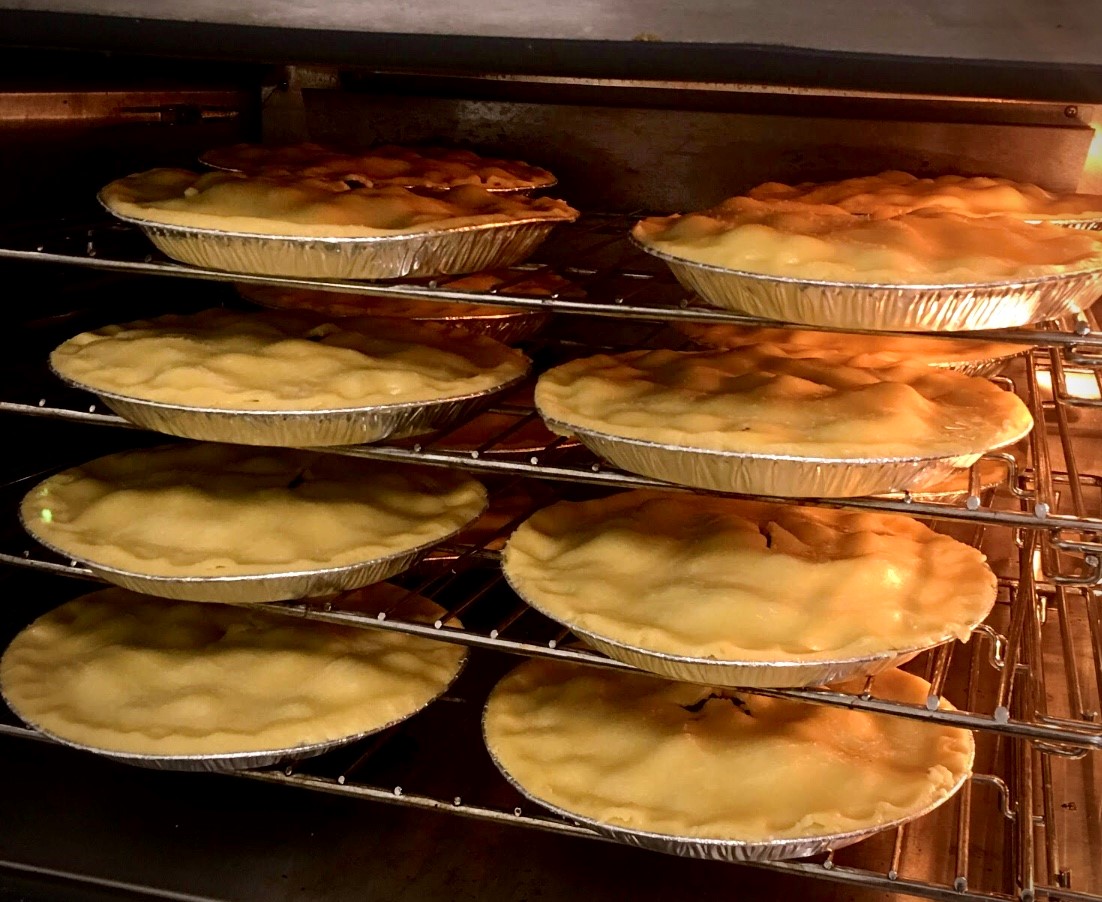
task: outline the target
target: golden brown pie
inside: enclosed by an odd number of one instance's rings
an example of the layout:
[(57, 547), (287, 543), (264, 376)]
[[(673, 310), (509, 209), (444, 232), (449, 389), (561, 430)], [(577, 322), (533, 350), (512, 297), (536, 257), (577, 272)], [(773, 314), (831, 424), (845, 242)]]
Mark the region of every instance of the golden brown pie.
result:
[(305, 176), (357, 180), (366, 187), (417, 187), (442, 190), (468, 185), (499, 191), (523, 191), (552, 186), (557, 180), (548, 170), (520, 161), (484, 157), (467, 150), (439, 147), (407, 147), (388, 144), (353, 154), (311, 143), (293, 145), (275, 146), (240, 144), (208, 151), (200, 157), (201, 162), (216, 168), (250, 173), (281, 172)]
[(795, 201), (801, 203), (835, 205), (851, 213), (881, 217), (898, 215), (920, 209), (935, 208), (971, 216), (1003, 215), (1032, 220), (1057, 219), (1066, 220), (1102, 218), (1102, 195), (1050, 192), (1036, 185), (1003, 178), (950, 175), (924, 179), (902, 171), (887, 171), (876, 175), (821, 183), (810, 182), (793, 185), (772, 182), (761, 184), (748, 192), (748, 197), (762, 201)]
[(615, 643), (660, 654), (728, 662), (831, 662), (914, 651), (955, 638), (965, 640), (993, 608), (998, 583), (980, 552), (902, 515), (801, 507), (681, 493), (633, 491), (595, 500), (557, 503), (534, 514), (510, 537), (503, 558), (504, 573), (521, 596), (553, 619)]
[[(447, 689), (465, 662), (466, 650), (454, 645), (392, 632), (343, 626), (228, 605), (175, 602), (111, 588), (80, 597), (40, 617), (15, 638), (0, 661), (0, 687), (7, 702), (22, 719), (60, 740), (123, 756), (214, 756), (285, 750), (342, 740), (375, 731), (414, 714)], [(407, 592), (380, 583), (337, 605), (363, 614), (383, 610)], [(433, 622), (443, 610), (426, 599), (415, 597), (402, 607), (415, 619)]]
[(1102, 268), (1102, 236), (1043, 223), (1032, 223), (1004, 216), (979, 218), (938, 210), (919, 210), (884, 219), (855, 215), (835, 206), (735, 197), (700, 213), (643, 219), (631, 233), (643, 246), (685, 261), (756, 274), (843, 283), (914, 285), (942, 285), (984, 283), (1093, 271)]
[(696, 352), (653, 350), (581, 358), (546, 371), (538, 381), (535, 398), (538, 409), (557, 431), (581, 428), (619, 437), (705, 450), (815, 458), (849, 459), (951, 457), (982, 453), (1018, 440), (1032, 428), (1032, 418), (1022, 400), (985, 379), (913, 366), (865, 369), (745, 351)]
[(725, 323), (703, 323), (687, 322), (674, 324), (676, 328), (701, 346), (731, 350), (754, 349), (792, 358), (810, 358), (847, 366), (875, 368), (905, 364), (965, 369), (1025, 353), (1030, 345), (974, 339), (942, 338), (923, 335), (903, 336), (884, 334), (873, 335), (747, 326)]
[(111, 213), (143, 223), (268, 236), (337, 238), (357, 238), (409, 235), (468, 226), (540, 221), (553, 222), (573, 221), (579, 213), (559, 199), (491, 194), (476, 186), (459, 187), (445, 194), (429, 195), (398, 187), (384, 188), (357, 187), (344, 181), (286, 175), (251, 176), (232, 172), (195, 173), (187, 170), (159, 168), (113, 181), (101, 191), (100, 199)]
[[(975, 741), (967, 730), (891, 716), (666, 681), (654, 677), (534, 659), (513, 670), (494, 690), (485, 709), (484, 730), (488, 748), (504, 772), (532, 797), (570, 815), (623, 830), (749, 843), (821, 837), (873, 829), (918, 815), (947, 800), (971, 772)], [(872, 695), (919, 705), (925, 704), (930, 686), (919, 678), (893, 669), (874, 678)], [(842, 691), (861, 692), (863, 680), (838, 686)]]

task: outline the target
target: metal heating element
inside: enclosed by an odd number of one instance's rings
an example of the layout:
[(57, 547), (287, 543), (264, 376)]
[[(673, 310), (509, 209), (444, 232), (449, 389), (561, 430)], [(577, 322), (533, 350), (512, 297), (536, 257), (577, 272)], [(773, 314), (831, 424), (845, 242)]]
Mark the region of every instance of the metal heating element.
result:
[[(951, 642), (921, 656), (914, 665), (933, 685), (924, 707), (823, 689), (747, 691), (951, 724), (979, 731), (978, 773), (945, 809), (869, 843), (819, 858), (754, 866), (933, 899), (1102, 901), (1102, 866), (1085, 851), (1093, 813), (1089, 804), (1069, 804), (1090, 786), (1089, 763), (1102, 747), (1102, 461), (1087, 459), (1079, 436), (1102, 395), (1102, 334), (1086, 318), (1051, 329), (984, 333), (999, 340), (1022, 343), (1024, 354), (1002, 382), (1025, 397), (1037, 424), (1027, 449), (999, 456), (1010, 474), (999, 490), (982, 489), (975, 474), (967, 498), (959, 503), (918, 503), (908, 496), (809, 502), (914, 515), (984, 549), (1000, 577), (1000, 604), (967, 645)], [(433, 625), (406, 617), (402, 598), (376, 618), (341, 612), (325, 601), (264, 606), (291, 616), (415, 634), (495, 652), (552, 658), (632, 670), (585, 647), (565, 630), (523, 604), (506, 586), (496, 561), (503, 539), (531, 512), (559, 498), (640, 486), (674, 487), (612, 468), (584, 449), (549, 432), (524, 445), (516, 438), (540, 432), (538, 416), (521, 397), (481, 414), (487, 428), (477, 442), (456, 448), (454, 430), (403, 443), (320, 450), (329, 453), (471, 470), (485, 477), (493, 498), (486, 525), (437, 550), (398, 582), (448, 611)], [(576, 228), (562, 229), (531, 263), (519, 266), (492, 292), (477, 294), (450, 289), (447, 280), (400, 284), (324, 283), (240, 276), (182, 266), (153, 253), (135, 229), (97, 220), (54, 222), (0, 232), (0, 258), (187, 279), (283, 284), (492, 303), (592, 316), (560, 320), (527, 350), (540, 365), (603, 347), (688, 344), (669, 324), (679, 320), (757, 323), (749, 318), (699, 307), (661, 266), (633, 249), (625, 237), (631, 217), (589, 216)], [(476, 747), (483, 688), (469, 686), (410, 721), (346, 750), (290, 768), (247, 773), (244, 777), (595, 838), (594, 832), (528, 806), (482, 761), (460, 774), (448, 760), (410, 761), (396, 752), (411, 734), (443, 730)], [(66, 388), (46, 373), (45, 359), (52, 346), (80, 329), (163, 311), (121, 295), (122, 301), (92, 304), (36, 321), (21, 337), (26, 364), (6, 379), (0, 412), (130, 429), (120, 441), (144, 438), (88, 395)], [(90, 580), (90, 572), (35, 546), (19, 529), (15, 514), (19, 496), (44, 473), (21, 473), (0, 488), (0, 563)], [(584, 291), (532, 299), (509, 291), (539, 269), (552, 271)], [(952, 850), (936, 867), (916, 865), (914, 837), (930, 822)], [(1004, 868), (984, 865), (974, 833), (986, 844), (1000, 836)], [(42, 738), (9, 719), (0, 735)], [(943, 694), (958, 708), (938, 708)], [(239, 304), (228, 290), (217, 300)]]

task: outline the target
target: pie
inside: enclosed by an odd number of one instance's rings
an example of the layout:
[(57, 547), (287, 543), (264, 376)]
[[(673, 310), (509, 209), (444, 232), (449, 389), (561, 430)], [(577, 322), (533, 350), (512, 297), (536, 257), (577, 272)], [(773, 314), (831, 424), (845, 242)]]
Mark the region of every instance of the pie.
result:
[(835, 662), (854, 658), (894, 656), (955, 639), (967, 640), (973, 628), (989, 614), (996, 600), (997, 581), (980, 552), (902, 515), (846, 511), (643, 490), (582, 502), (559, 502), (534, 514), (510, 537), (502, 559), (505, 575), (521, 597), (552, 619), (611, 642), (648, 652), (719, 662)]
[(557, 180), (548, 170), (520, 161), (484, 157), (467, 150), (439, 147), (407, 147), (388, 144), (353, 154), (310, 143), (293, 145), (275, 146), (240, 144), (208, 151), (200, 157), (200, 161), (214, 168), (251, 173), (282, 172), (306, 176), (357, 180), (366, 187), (417, 187), (442, 190), (471, 185), (498, 191), (524, 191), (553, 186)]
[(736, 197), (700, 213), (643, 219), (631, 234), (645, 248), (683, 261), (754, 274), (860, 285), (943, 285), (1000, 282), (1102, 270), (1102, 238), (1094, 233), (1002, 216), (979, 218), (936, 209), (924, 209), (884, 218), (855, 215), (836, 206)]
[(791, 329), (741, 326), (737, 324), (684, 322), (674, 324), (676, 328), (701, 346), (731, 350), (766, 349), (774, 355), (796, 358), (810, 358), (857, 367), (877, 368), (908, 363), (965, 370), (1024, 353), (1029, 349), (1028, 345), (973, 339), (948, 339), (922, 335), (904, 336), (886, 334), (866, 335)]
[(442, 330), (371, 319), (330, 321), (306, 314), (283, 311), (236, 312), (213, 309), (191, 315), (172, 315), (85, 332), (61, 344), (50, 356), (51, 367), (63, 378), (89, 390), (166, 404), (232, 411), (334, 411), (456, 399), (500, 389), (523, 378), (530, 364), (524, 355), (488, 338), (466, 335), (459, 342)]
[[(975, 741), (968, 730), (898, 717), (672, 682), (649, 676), (533, 659), (508, 674), (491, 693), (483, 720), (487, 746), (498, 765), (528, 796), (569, 815), (606, 827), (670, 837), (720, 840), (751, 844), (787, 839), (811, 839), (880, 828), (918, 815), (947, 800), (971, 773)], [(874, 677), (872, 695), (922, 706), (930, 686), (919, 678), (894, 669)], [(836, 687), (843, 691), (861, 693), (863, 679)]]
[(29, 533), (44, 544), (79, 561), (152, 577), (223, 577), (300, 573), (361, 564), (430, 546), (455, 533), (479, 516), (486, 506), (486, 492), (479, 482), (451, 470), (429, 470), (308, 452), (196, 443), (116, 453), (56, 474), (32, 489), (22, 502), (21, 517)]
[[(461, 669), (467, 653), (459, 646), (392, 632), (344, 626), (229, 605), (175, 602), (111, 588), (74, 599), (41, 617), (17, 635), (0, 661), (0, 688), (9, 705), (23, 720), (60, 740), (123, 756), (214, 756), (296, 749), (353, 738), (385, 727), (411, 716), (445, 691)], [(393, 586), (379, 583), (337, 607), (372, 614), (408, 594)], [(426, 599), (415, 597), (413, 618), (432, 623), (444, 610)]]
[(920, 209), (935, 208), (972, 216), (1003, 215), (1033, 220), (1086, 220), (1102, 218), (1102, 195), (1050, 192), (1034, 184), (1018, 182), (1004, 178), (945, 175), (933, 178), (921, 178), (901, 171), (887, 171), (876, 175), (822, 183), (807, 182), (793, 186), (772, 182), (760, 185), (749, 191), (747, 197), (766, 202), (789, 201), (819, 205), (835, 205), (851, 213), (878, 216), (894, 216)]
[[(474, 320), (543, 312), (502, 305), (445, 300), (429, 300), (413, 296), (391, 296), (306, 289), (269, 285), (243, 284), (237, 286), (239, 293), (247, 299), (268, 307), (310, 311), (329, 316), (351, 316), (366, 315), (424, 321)], [(486, 293), (505, 285), (508, 294), (529, 297), (565, 296), (570, 297), (584, 296), (584, 292), (564, 278), (546, 271), (538, 271), (530, 275), (507, 271), (483, 272), (447, 280), (441, 287), (448, 291)]]
[(1030, 413), (1019, 397), (981, 378), (923, 367), (901, 366), (867, 369), (830, 364), (819, 360), (770, 356), (767, 352), (642, 350), (577, 359), (547, 371), (539, 378), (534, 399), (540, 412), (554, 431), (590, 430), (607, 435), (700, 450), (819, 459), (931, 458), (976, 455), (1018, 440), (1033, 427)]
[(476, 186), (459, 187), (444, 194), (430, 195), (399, 187), (371, 188), (340, 180), (281, 174), (251, 176), (234, 172), (197, 173), (181, 169), (162, 168), (131, 175), (108, 184), (99, 195), (102, 202), (112, 214), (147, 225), (163, 225), (246, 234), (298, 238), (362, 238), (420, 234), (459, 227), (526, 222), (562, 222), (576, 220), (578, 212), (557, 198), (494, 195)]

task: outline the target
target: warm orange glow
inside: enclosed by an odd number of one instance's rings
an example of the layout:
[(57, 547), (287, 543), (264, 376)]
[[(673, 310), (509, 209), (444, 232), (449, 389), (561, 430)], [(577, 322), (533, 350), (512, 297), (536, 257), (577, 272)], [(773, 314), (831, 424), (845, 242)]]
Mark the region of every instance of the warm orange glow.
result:
[(1078, 191), (1088, 193), (1102, 193), (1102, 110), (1096, 111), (1090, 124), (1094, 132), (1094, 137), (1090, 146), (1085, 166), (1078, 187)]

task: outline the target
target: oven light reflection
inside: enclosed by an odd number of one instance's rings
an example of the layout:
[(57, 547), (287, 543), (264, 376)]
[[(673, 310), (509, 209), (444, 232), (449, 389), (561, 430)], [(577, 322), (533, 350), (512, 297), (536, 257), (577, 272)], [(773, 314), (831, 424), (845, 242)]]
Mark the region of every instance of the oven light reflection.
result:
[[(1102, 400), (1102, 389), (1093, 371), (1084, 369), (1066, 369), (1064, 371), (1065, 390), (1064, 394), (1068, 397), (1086, 400)], [(1037, 380), (1043, 394), (1050, 399), (1053, 395), (1051, 370), (1039, 370), (1037, 374)]]

